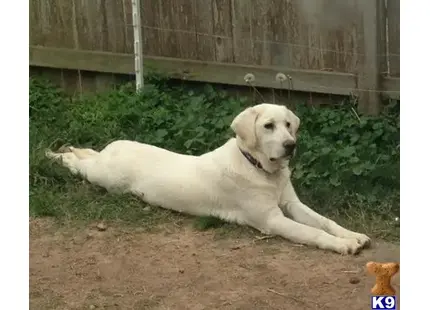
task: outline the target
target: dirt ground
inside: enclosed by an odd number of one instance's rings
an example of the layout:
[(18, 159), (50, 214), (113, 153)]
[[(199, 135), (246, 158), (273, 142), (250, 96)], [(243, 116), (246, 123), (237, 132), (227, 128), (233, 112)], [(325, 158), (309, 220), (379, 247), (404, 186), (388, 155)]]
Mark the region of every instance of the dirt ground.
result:
[[(92, 225), (85, 228), (59, 228), (49, 220), (30, 220), (30, 309), (161, 309), (189, 309), (193, 310), (214, 309), (301, 309), (370, 309), (370, 290), (376, 279), (365, 273), (364, 266), (367, 261), (399, 261), (399, 246), (378, 242), (357, 256), (343, 256), (333, 253), (296, 245), (280, 239), (263, 239), (247, 236), (239, 238), (218, 238), (213, 230), (201, 232), (190, 227), (178, 226), (173, 223), (164, 226), (154, 232), (111, 225), (104, 231), (99, 231)], [(400, 275), (396, 275), (391, 282), (399, 294)]]

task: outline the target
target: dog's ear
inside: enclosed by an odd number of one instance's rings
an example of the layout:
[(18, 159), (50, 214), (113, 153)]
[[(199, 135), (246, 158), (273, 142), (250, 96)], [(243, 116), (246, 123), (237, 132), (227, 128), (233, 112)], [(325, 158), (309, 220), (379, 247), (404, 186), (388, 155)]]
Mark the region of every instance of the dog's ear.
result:
[(257, 142), (257, 139), (255, 131), (255, 125), (258, 115), (257, 110), (253, 107), (249, 107), (236, 116), (232, 122), (230, 128), (235, 132), (237, 136), (241, 138), (249, 148), (254, 148)]
[(297, 133), (300, 126), (300, 118), (293, 113), (295, 121), (294, 120), (295, 124), (295, 128), (294, 135), (296, 136)]
[(300, 118), (293, 113), (293, 112), (289, 110), (290, 115), (292, 120), (292, 135), (296, 138), (298, 130), (300, 126)]

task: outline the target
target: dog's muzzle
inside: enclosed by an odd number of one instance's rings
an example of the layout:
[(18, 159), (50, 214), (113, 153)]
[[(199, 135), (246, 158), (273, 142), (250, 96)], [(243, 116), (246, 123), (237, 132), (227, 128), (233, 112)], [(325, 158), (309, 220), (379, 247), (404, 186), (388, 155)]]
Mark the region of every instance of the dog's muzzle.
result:
[(285, 156), (287, 157), (291, 157), (295, 154), (296, 144), (294, 141), (288, 141), (284, 142), (283, 146), (285, 150)]

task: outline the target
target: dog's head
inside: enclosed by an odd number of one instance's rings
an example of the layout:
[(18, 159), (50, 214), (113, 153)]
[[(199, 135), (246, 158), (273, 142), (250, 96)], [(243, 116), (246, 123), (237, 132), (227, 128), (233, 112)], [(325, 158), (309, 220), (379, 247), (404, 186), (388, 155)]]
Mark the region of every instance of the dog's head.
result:
[(236, 134), (238, 140), (239, 146), (243, 147), (252, 154), (256, 154), (260, 161), (266, 162), (269, 164), (278, 166), (281, 162), (291, 158), (295, 153), (296, 139), (297, 133), (300, 123), (300, 119), (291, 111), (282, 105), (263, 103), (246, 109), (238, 115), (232, 122), (231, 127)]

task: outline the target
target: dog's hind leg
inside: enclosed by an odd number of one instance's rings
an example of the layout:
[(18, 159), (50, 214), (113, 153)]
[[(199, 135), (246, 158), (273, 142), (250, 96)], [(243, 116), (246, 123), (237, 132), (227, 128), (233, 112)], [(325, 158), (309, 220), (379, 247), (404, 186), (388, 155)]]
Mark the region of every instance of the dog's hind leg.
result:
[(45, 151), (45, 156), (50, 159), (52, 159), (59, 162), (65, 167), (69, 169), (72, 174), (76, 175), (80, 173), (82, 173), (82, 171), (80, 171), (80, 166), (79, 164), (80, 160), (73, 152), (59, 153), (55, 153), (49, 150)]
[(92, 150), (70, 148), (66, 150), (61, 150), (65, 153), (53, 152), (48, 149), (45, 153), (47, 158), (57, 161), (63, 166), (69, 169), (70, 172), (75, 175), (79, 175), (91, 183), (105, 188), (110, 191), (115, 188), (115, 184), (112, 185), (111, 179), (109, 177), (109, 169), (105, 169), (100, 163), (99, 158), (100, 154)]
[(87, 178), (88, 169), (90, 165), (89, 159), (93, 158), (100, 153), (90, 149), (85, 149), (70, 147), (63, 147), (58, 150), (58, 152), (53, 152), (48, 149), (45, 153), (46, 157), (57, 161), (61, 163), (65, 167), (69, 169), (71, 173), (75, 175), (80, 174), (82, 177)]

